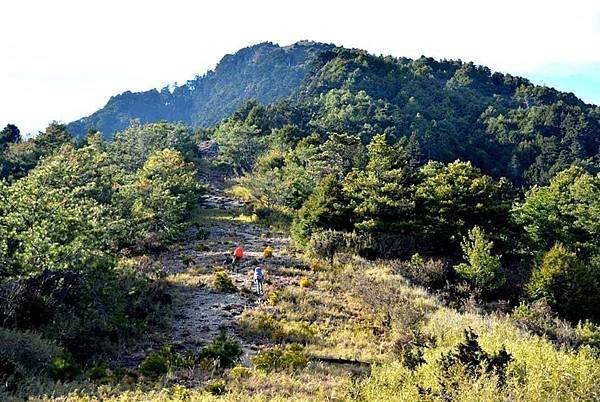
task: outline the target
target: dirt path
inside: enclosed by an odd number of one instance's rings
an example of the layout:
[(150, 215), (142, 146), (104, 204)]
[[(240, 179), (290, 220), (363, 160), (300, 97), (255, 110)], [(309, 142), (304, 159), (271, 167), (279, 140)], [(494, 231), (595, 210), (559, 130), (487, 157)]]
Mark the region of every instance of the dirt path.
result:
[[(239, 215), (242, 204), (225, 196), (220, 186), (211, 185), (203, 204), (203, 224), (201, 230), (207, 232), (208, 236), (199, 236), (195, 229), (186, 233), (186, 239), (169, 251), (160, 255), (159, 259), (173, 285), (178, 308), (170, 333), (166, 335), (167, 342), (172, 344), (179, 350), (197, 352), (219, 334), (222, 329), (239, 340), (244, 350), (242, 363), (248, 364), (251, 356), (256, 353), (258, 346), (245, 339), (237, 329), (236, 320), (244, 310), (256, 307), (262, 300), (255, 295), (252, 280), (253, 269), (259, 263), (267, 270), (271, 282), (280, 284), (289, 281), (290, 277), (278, 276), (279, 268), (299, 265), (301, 262), (288, 253), (289, 238), (284, 234), (275, 232), (263, 226), (249, 223), (236, 219)], [(219, 292), (211, 288), (213, 271), (224, 266), (239, 291), (232, 293)], [(229, 265), (231, 252), (238, 244), (244, 248), (245, 256), (241, 263), (234, 268)], [(274, 249), (274, 256), (266, 260), (261, 260), (262, 252), (267, 245)]]

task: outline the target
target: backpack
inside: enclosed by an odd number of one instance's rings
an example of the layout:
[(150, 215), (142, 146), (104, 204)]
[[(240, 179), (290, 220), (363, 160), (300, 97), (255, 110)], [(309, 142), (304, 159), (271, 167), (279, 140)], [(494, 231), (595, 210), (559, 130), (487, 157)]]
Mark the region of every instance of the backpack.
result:
[(261, 267), (257, 267), (255, 270), (254, 275), (255, 279), (259, 280), (263, 280), (264, 279), (263, 272)]
[(243, 258), (243, 254), (244, 254), (242, 247), (237, 247), (234, 251), (234, 255), (235, 257), (240, 259)]

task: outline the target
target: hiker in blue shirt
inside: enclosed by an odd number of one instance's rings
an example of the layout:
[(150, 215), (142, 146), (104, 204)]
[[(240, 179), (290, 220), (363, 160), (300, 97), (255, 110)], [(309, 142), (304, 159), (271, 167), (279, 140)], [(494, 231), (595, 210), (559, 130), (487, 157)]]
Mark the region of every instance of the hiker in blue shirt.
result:
[(262, 268), (263, 267), (257, 266), (254, 271), (254, 281), (256, 285), (256, 291), (259, 296), (264, 294), (263, 289), (264, 278), (264, 274)]

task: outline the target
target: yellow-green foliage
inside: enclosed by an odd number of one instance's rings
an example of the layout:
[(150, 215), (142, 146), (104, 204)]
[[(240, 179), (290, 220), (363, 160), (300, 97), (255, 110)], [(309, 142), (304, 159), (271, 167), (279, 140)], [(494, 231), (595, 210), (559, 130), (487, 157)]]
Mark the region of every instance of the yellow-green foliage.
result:
[(252, 196), (250, 190), (240, 185), (234, 185), (228, 192), (230, 195), (237, 199), (247, 202), (251, 200)]
[(276, 304), (279, 296), (279, 292), (275, 291), (270, 293), (269, 294), (267, 298), (268, 303), (272, 305)]
[(600, 326), (594, 324), (590, 322), (586, 322), (582, 323), (579, 323), (576, 329), (576, 333), (581, 339), (583, 343), (591, 346), (596, 348), (600, 348)]
[[(95, 391), (99, 398), (110, 401), (289, 401), (359, 400), (364, 401), (441, 401), (449, 399), (456, 401), (590, 401), (600, 399), (600, 361), (597, 350), (584, 346), (577, 350), (557, 347), (547, 340), (516, 327), (513, 318), (504, 315), (463, 313), (445, 307), (421, 288), (414, 287), (393, 273), (393, 268), (384, 264), (353, 261), (347, 265), (306, 275), (313, 285), (307, 288), (291, 285), (278, 288), (272, 302), (244, 312), (238, 321), (245, 335), (265, 337), (267, 344), (275, 340), (281, 344), (263, 350), (255, 356), (251, 368), (236, 367), (225, 373), (217, 387), (190, 389), (179, 386), (159, 390), (119, 392), (99, 389)], [(457, 352), (457, 345), (464, 342), (464, 330), (470, 328), (478, 335), (477, 343), (486, 354), (494, 355), (504, 347), (512, 358), (506, 369), (506, 384), (498, 388), (499, 379), (492, 371), (471, 375), (465, 366), (456, 363), (442, 370), (442, 356)], [(357, 360), (372, 363), (371, 370), (364, 370), (352, 381), (347, 365), (328, 365), (309, 358), (318, 356)], [(575, 329), (580, 337), (592, 345), (597, 338), (597, 327), (585, 322)], [(405, 354), (409, 342), (423, 355), (415, 354), (411, 365)], [(67, 401), (83, 399), (74, 393), (66, 397)], [(289, 342), (298, 341), (304, 342), (304, 347), (290, 346)]]
[(216, 271), (213, 277), (213, 288), (218, 291), (225, 292), (235, 292), (237, 289), (232, 280), (229, 276), (226, 271)]
[(303, 348), (299, 345), (293, 344), (284, 348), (280, 347), (274, 347), (260, 351), (252, 360), (254, 366), (259, 370), (267, 372), (278, 370), (298, 370), (307, 366), (308, 361), (303, 352)]
[(273, 254), (273, 248), (271, 246), (267, 246), (263, 251), (263, 256), (264, 258), (268, 258), (272, 256)]
[(398, 362), (388, 363), (374, 368), (371, 376), (359, 385), (357, 391), (362, 398), (373, 401), (404, 400), (420, 400), (419, 388), (431, 390), (430, 400), (442, 400), (439, 396), (439, 360), (442, 354), (460, 342), (463, 330), (470, 327), (480, 335), (479, 340), (484, 350), (494, 353), (504, 346), (514, 360), (508, 365), (508, 377), (506, 386), (500, 389), (496, 387), (497, 379), (491, 376), (482, 376), (476, 379), (471, 379), (461, 373), (451, 373), (457, 384), (452, 394), (466, 401), (528, 401), (597, 400), (600, 396), (600, 361), (587, 346), (578, 351), (558, 350), (548, 341), (536, 336), (524, 333), (513, 326), (507, 318), (496, 316), (482, 316), (471, 314), (463, 314), (447, 309), (441, 309), (434, 313), (424, 330), (434, 335), (437, 341), (436, 348), (425, 350), (424, 357), (427, 362), (413, 372)]
[(236, 366), (229, 370), (228, 375), (231, 378), (238, 378), (236, 379), (242, 378), (246, 378), (251, 376), (251, 373), (249, 369), (245, 367), (241, 366)]
[(290, 342), (305, 343), (313, 341), (317, 337), (319, 330), (316, 324), (312, 324), (302, 321), (288, 321), (285, 319), (277, 320), (270, 315), (259, 312), (245, 312), (240, 318), (240, 326), (249, 335), (266, 337), (276, 342)]
[(306, 277), (302, 277), (299, 281), (299, 285), (304, 288), (309, 287), (311, 284), (310, 279), (309, 279)]
[(258, 221), (258, 217), (256, 214), (248, 215), (242, 213), (238, 215), (238, 216), (234, 218), (234, 221), (241, 223), (255, 223)]
[(214, 395), (221, 395), (225, 393), (226, 389), (226, 385), (224, 381), (219, 379), (214, 379), (209, 381), (206, 387), (206, 391)]

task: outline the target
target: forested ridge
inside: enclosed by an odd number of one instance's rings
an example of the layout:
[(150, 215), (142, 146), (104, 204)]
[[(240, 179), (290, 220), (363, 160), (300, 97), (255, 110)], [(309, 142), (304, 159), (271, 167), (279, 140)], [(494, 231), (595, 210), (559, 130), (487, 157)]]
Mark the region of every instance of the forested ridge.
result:
[[(600, 164), (600, 109), (569, 94), (463, 61), (377, 56), (358, 50), (304, 42), (286, 48), (264, 43), (225, 57), (215, 71), (197, 80), (211, 93), (191, 107), (175, 107), (167, 114), (153, 113), (153, 103), (140, 94), (115, 99), (90, 118), (68, 125), (53, 123), (35, 138), (24, 140), (12, 124), (0, 131), (0, 334), (2, 397), (80, 400), (287, 400), (595, 400), (600, 398)], [(259, 264), (266, 270), (265, 296), (254, 295), (251, 271)], [(239, 266), (229, 265), (231, 251), (241, 244), (249, 254)], [(161, 103), (191, 89), (180, 88), (157, 94)]]
[(331, 45), (309, 42), (300, 42), (287, 47), (280, 47), (268, 41), (240, 50), (234, 54), (223, 57), (214, 70), (189, 80), (184, 84), (141, 92), (128, 91), (112, 97), (103, 108), (89, 116), (68, 124), (69, 131), (75, 135), (84, 136), (90, 128), (100, 131), (109, 138), (116, 132), (125, 129), (132, 119), (139, 119), (142, 123), (164, 121), (181, 122), (194, 127), (208, 127), (228, 116), (246, 100), (255, 99), (261, 102), (268, 103), (288, 96), (296, 89), (304, 77), (311, 59), (316, 53), (332, 47)]

